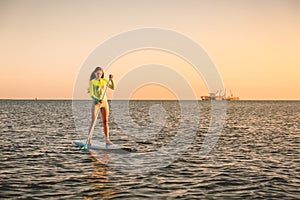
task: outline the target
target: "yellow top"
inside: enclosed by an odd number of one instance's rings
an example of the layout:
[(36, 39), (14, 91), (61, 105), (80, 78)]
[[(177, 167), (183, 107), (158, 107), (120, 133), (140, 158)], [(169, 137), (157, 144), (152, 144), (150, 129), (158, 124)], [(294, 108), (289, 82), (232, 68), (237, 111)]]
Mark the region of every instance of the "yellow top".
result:
[[(90, 85), (89, 90), (91, 98), (96, 102), (99, 102), (99, 100), (107, 100), (106, 94), (104, 94), (106, 86), (108, 82), (105, 78), (101, 78), (100, 80), (93, 79), (90, 81)], [(112, 78), (109, 84), (109, 87), (112, 89), (114, 89), (114, 84)]]

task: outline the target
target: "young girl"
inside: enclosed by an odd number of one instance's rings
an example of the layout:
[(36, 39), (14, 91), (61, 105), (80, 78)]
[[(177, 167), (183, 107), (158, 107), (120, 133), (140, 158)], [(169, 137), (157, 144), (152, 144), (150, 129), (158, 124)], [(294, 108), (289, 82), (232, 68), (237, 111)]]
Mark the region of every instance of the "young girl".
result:
[[(100, 109), (102, 116), (102, 122), (103, 124), (106, 143), (107, 145), (111, 145), (114, 144), (110, 141), (109, 136), (108, 115), (109, 117), (109, 106), (105, 92), (106, 87), (107, 85), (110, 89), (114, 90), (115, 88), (113, 80), (113, 75), (109, 75), (110, 80), (108, 84), (108, 82), (104, 77), (104, 72), (102, 68), (100, 67), (96, 67), (94, 71), (92, 73), (90, 77), (90, 82), (89, 91), (90, 95), (93, 100), (92, 111), (92, 121), (89, 129), (89, 133), (91, 131), (92, 125), (95, 119), (96, 119), (97, 111)], [(89, 139), (88, 144), (91, 145), (91, 141), (92, 135)]]

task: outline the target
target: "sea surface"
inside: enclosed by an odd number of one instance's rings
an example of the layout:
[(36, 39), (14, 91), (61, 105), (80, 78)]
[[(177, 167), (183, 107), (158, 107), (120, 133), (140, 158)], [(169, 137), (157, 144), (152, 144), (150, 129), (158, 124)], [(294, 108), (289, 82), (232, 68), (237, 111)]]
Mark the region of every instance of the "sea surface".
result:
[[(73, 112), (72, 101), (20, 100), (0, 100), (0, 153), (0, 199), (300, 199), (300, 101), (234, 101), (226, 103), (225, 123), (220, 122), (218, 131), (214, 136), (214, 141), (206, 155), (200, 156), (199, 152), (205, 143), (209, 128), (215, 124), (210, 122), (216, 119), (212, 114), (212, 103), (201, 101), (197, 102), (198, 108), (191, 102), (165, 101), (110, 101), (111, 108), (109, 120), (111, 139), (114, 143), (131, 147), (133, 152), (97, 152), (91, 151), (83, 152), (72, 143), (77, 140), (84, 140), (87, 136), (87, 129), (90, 122), (89, 115), (83, 112)], [(93, 141), (97, 142), (103, 139), (102, 123), (97, 123)], [(81, 104), (83, 109), (91, 110), (90, 102), (79, 102), (75, 105)], [(180, 151), (170, 145), (172, 141), (180, 147)], [(124, 114), (122, 109), (127, 108), (128, 112)], [(147, 155), (156, 155), (154, 159)]]

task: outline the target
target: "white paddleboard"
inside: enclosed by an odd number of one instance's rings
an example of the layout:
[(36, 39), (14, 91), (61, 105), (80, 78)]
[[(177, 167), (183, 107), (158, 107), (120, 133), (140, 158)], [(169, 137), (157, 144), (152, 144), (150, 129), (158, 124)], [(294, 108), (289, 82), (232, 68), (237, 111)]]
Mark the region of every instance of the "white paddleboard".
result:
[[(111, 145), (106, 145), (106, 143), (95, 143), (97, 144), (88, 145), (87, 147), (88, 149), (99, 150), (121, 150), (125, 148), (123, 147), (115, 144)], [(80, 147), (81, 147), (85, 146), (85, 142), (87, 141), (75, 141), (74, 144)]]

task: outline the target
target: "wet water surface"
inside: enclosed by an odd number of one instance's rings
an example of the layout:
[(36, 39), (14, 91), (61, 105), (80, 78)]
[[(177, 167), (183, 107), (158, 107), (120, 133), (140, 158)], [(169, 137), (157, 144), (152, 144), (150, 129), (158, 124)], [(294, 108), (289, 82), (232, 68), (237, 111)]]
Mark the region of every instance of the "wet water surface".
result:
[[(199, 152), (209, 125), (211, 109), (210, 102), (199, 102), (200, 110), (200, 121), (191, 144), (173, 160), (167, 165), (160, 166), (159, 163), (149, 163), (159, 167), (145, 171), (139, 160), (128, 162), (128, 166), (135, 167), (140, 170), (131, 171), (118, 169), (116, 159), (125, 161), (129, 154), (90, 152), (82, 152), (72, 142), (79, 140), (85, 137), (77, 133), (72, 110), (72, 101), (16, 101), (2, 100), (0, 104), (0, 122), (1, 146), (0, 168), (1, 174), (0, 197), (12, 199), (82, 199), (86, 198), (95, 199), (164, 199), (168, 198), (197, 199), (300, 199), (300, 128), (299, 124), (300, 112), (300, 101), (250, 101), (228, 102), (227, 106), (226, 123), (215, 146), (207, 156), (200, 157)], [(140, 153), (146, 155), (162, 148), (176, 136), (183, 113), (179, 110), (180, 104), (176, 101), (130, 101), (129, 117), (132, 119), (132, 123), (116, 121), (118, 113), (112, 111), (110, 117), (111, 139), (116, 143), (128, 145), (137, 150), (136, 155)], [(138, 136), (142, 128), (146, 134), (150, 126), (157, 134)], [(102, 135), (102, 128), (99, 124), (95, 131), (95, 140)], [(114, 102), (111, 106), (122, 106), (124, 102)], [(131, 123), (135, 124), (140, 127), (138, 131)], [(164, 118), (160, 118), (163, 113), (157, 112), (163, 110)], [(190, 116), (191, 121), (196, 117)], [(110, 164), (112, 160), (116, 161)]]

